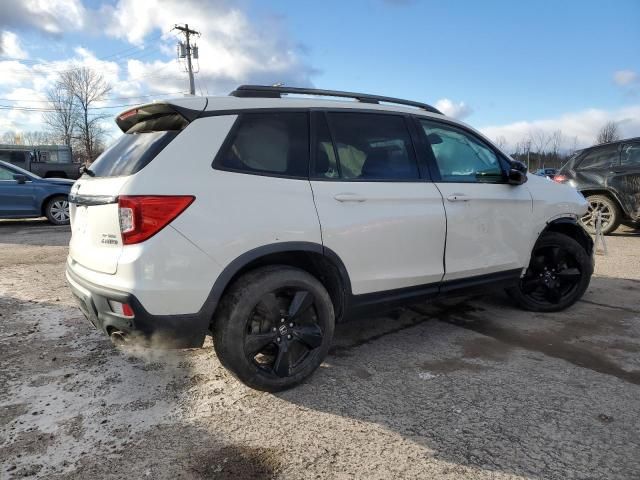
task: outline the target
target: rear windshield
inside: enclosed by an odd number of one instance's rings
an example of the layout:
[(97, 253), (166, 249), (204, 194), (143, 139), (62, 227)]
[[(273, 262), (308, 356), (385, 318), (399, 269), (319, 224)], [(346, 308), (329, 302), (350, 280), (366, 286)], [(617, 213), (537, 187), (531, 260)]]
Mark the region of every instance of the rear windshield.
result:
[(125, 133), (91, 164), (90, 170), (98, 177), (128, 176), (138, 172), (154, 159), (180, 132), (176, 131), (157, 131), (142, 133)]

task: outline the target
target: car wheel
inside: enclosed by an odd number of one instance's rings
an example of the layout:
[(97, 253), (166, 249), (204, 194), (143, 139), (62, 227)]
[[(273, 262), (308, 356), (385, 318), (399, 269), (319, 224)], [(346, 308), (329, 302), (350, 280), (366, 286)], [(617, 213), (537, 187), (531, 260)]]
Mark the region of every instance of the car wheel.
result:
[(68, 197), (64, 196), (55, 196), (48, 201), (45, 208), (45, 214), (50, 223), (57, 225), (67, 225), (70, 221)]
[(520, 280), (518, 286), (506, 290), (524, 309), (541, 312), (552, 312), (562, 310), (570, 306), (580, 299), (588, 287), (593, 270), (592, 260), (583, 247), (575, 240), (563, 234), (552, 232), (544, 234), (537, 242), (532, 253), (530, 264), (525, 274)]
[(596, 224), (599, 213), (601, 215), (602, 229), (602, 233), (606, 235), (616, 230), (620, 224), (621, 218), (621, 213), (617, 203), (607, 196), (603, 195), (591, 195), (586, 198), (589, 204), (587, 212), (581, 218), (581, 223), (590, 234), (595, 235), (596, 231)]
[(313, 276), (302, 270), (286, 266), (266, 266), (247, 273), (234, 282), (224, 297), (214, 319), (214, 347), (220, 361), (235, 377), (252, 388), (270, 392), (280, 391), (297, 385), (313, 373), (319, 366), (327, 355), (333, 334), (335, 322), (333, 304), (324, 286)]

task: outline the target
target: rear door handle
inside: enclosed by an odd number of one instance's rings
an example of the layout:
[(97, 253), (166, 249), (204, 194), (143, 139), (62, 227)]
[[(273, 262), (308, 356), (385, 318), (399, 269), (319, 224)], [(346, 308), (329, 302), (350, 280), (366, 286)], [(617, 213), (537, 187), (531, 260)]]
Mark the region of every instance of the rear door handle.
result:
[(447, 195), (447, 200), (451, 202), (462, 201), (468, 201), (471, 199), (470, 198), (463, 194), (455, 193), (457, 194), (452, 194), (448, 196)]
[(334, 195), (334, 199), (340, 202), (362, 202), (366, 201), (366, 197), (357, 194), (351, 193), (342, 193)]

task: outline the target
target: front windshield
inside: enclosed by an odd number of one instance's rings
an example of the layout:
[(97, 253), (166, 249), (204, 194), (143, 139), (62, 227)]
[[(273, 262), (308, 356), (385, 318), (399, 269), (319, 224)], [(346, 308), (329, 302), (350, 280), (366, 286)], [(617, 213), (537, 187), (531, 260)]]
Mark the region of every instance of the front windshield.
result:
[(15, 171), (16, 174), (23, 174), (28, 177), (32, 179), (38, 179), (42, 178), (35, 174), (17, 166), (4, 162), (0, 162), (0, 165), (2, 165), (11, 170)]

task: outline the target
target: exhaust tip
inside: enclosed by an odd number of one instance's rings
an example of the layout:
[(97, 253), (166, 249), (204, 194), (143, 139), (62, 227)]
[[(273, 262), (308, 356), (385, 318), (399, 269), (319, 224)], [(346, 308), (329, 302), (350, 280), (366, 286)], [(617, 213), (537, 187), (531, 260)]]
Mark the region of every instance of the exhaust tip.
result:
[(127, 342), (125, 333), (124, 332), (117, 330), (113, 330), (110, 335), (110, 339), (113, 345), (117, 347), (121, 347), (122, 346)]

